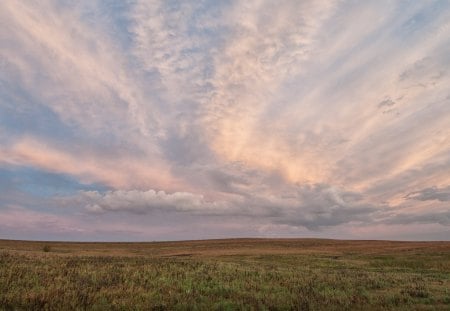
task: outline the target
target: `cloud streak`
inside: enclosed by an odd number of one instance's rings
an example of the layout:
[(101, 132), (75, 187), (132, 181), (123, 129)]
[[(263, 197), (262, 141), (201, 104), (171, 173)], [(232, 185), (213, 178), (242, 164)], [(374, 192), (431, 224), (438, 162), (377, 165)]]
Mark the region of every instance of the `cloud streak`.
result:
[(444, 202), (450, 201), (450, 186), (445, 188), (440, 188), (434, 187), (423, 189), (422, 190), (410, 193), (406, 196), (407, 199), (422, 200), (420, 201), (436, 200)]

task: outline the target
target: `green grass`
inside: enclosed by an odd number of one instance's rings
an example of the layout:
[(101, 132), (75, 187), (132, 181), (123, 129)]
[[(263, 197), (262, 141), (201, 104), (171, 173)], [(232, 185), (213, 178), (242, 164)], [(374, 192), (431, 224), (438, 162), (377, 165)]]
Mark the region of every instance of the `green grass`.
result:
[[(243, 240), (154, 243), (47, 243), (10, 241), (0, 241), (0, 309), (9, 310), (198, 310), (434, 310), (450, 310), (450, 243), (409, 243), (405, 242), (304, 240)], [(49, 249), (43, 249), (43, 245), (48, 245)]]

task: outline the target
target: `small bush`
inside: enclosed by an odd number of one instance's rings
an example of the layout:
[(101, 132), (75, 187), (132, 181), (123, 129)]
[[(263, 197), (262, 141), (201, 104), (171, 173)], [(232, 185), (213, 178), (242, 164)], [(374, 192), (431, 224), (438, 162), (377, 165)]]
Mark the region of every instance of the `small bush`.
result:
[(51, 247), (48, 245), (44, 245), (42, 249), (44, 253), (45, 252), (50, 252), (51, 251)]
[(405, 293), (414, 298), (427, 298), (431, 295), (430, 294), (428, 290), (425, 286), (424, 284), (416, 284), (410, 287), (405, 290), (402, 290), (402, 293)]

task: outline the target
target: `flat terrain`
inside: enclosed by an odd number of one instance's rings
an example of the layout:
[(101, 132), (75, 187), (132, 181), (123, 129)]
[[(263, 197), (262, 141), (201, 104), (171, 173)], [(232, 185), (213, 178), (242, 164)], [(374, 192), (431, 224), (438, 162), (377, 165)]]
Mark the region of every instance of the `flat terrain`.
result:
[(312, 239), (229, 239), (221, 240), (139, 243), (79, 243), (18, 241), (0, 240), (0, 310), (66, 310), (70, 309), (107, 310), (340, 310), (450, 310), (450, 242), (349, 241)]

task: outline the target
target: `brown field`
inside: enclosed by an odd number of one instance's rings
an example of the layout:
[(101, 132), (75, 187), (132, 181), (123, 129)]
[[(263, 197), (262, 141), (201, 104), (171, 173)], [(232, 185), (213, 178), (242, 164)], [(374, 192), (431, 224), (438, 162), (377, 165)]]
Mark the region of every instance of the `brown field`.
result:
[(353, 309), (450, 310), (450, 242), (351, 241), (318, 239), (224, 239), (218, 240), (140, 243), (95, 243), (41, 242), (0, 240), (0, 309), (11, 310), (45, 309), (50, 310), (72, 309), (161, 310), (170, 309), (193, 310), (349, 310)]
[(443, 241), (437, 242), (416, 242), (394, 241), (362, 240), (303, 239), (274, 239), (252, 238), (243, 238), (239, 239), (228, 239), (158, 242), (48, 242), (34, 241), (0, 240), (0, 250), (6, 250), (24, 254), (30, 254), (37, 253), (42, 255), (42, 250), (45, 245), (51, 246), (52, 255), (101, 256), (131, 256), (170, 257), (175, 256), (208, 257), (240, 255), (278, 255), (289, 254), (294, 255), (309, 254), (340, 255), (355, 253), (367, 255), (378, 254), (414, 254), (418, 252), (432, 253), (439, 252), (450, 252), (450, 242)]

